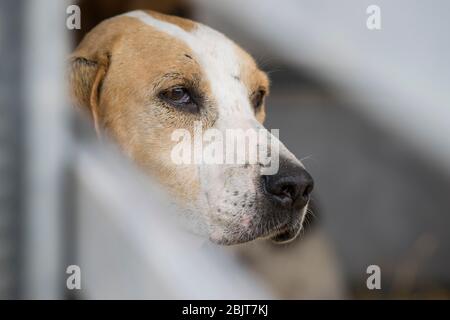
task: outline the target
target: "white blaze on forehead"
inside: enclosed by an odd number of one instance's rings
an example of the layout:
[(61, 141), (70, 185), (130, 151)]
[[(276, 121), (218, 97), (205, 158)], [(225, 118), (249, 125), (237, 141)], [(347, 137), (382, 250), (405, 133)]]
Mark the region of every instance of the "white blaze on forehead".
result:
[[(136, 18), (148, 25), (153, 27), (182, 41), (190, 48), (208, 80), (213, 97), (218, 109), (219, 117), (216, 122), (215, 127), (220, 130), (240, 128), (243, 129), (265, 129), (256, 119), (251, 105), (249, 99), (249, 91), (243, 82), (238, 79), (241, 75), (242, 63), (248, 63), (239, 56), (236, 44), (221, 33), (200, 23), (196, 23), (196, 27), (189, 32), (174, 24), (165, 21), (159, 20), (142, 11), (139, 10), (126, 13), (125, 16)], [(271, 137), (280, 143), (280, 153), (286, 157), (298, 162), (295, 157), (276, 137)]]
[(195, 55), (195, 59), (200, 65), (209, 82), (215, 103), (217, 104), (219, 115), (219, 125), (241, 127), (245, 122), (248, 126), (249, 119), (254, 119), (254, 115), (249, 100), (249, 93), (245, 85), (240, 80), (242, 59), (239, 58), (236, 45), (221, 33), (206, 26), (198, 23), (192, 31), (188, 32), (176, 25), (168, 22), (159, 20), (142, 11), (133, 11), (124, 15), (126, 16), (136, 18), (144, 23), (170, 35), (186, 43)]

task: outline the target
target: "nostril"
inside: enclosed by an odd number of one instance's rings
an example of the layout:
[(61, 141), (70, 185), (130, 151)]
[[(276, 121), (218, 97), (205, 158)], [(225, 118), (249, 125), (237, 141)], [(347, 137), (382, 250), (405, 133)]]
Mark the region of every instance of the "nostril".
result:
[(285, 195), (283, 196), (290, 197), (292, 199), (296, 198), (295, 197), (296, 192), (297, 193), (295, 189), (296, 189), (295, 186), (291, 185), (283, 185), (281, 189), (281, 194), (279, 195)]
[(265, 189), (277, 203), (287, 208), (292, 206), (299, 207), (305, 206), (309, 200), (310, 195), (313, 189), (313, 178), (303, 169), (295, 171), (289, 175), (284, 175), (264, 176), (264, 183)]
[(298, 198), (302, 191), (298, 183), (297, 178), (289, 176), (285, 177), (270, 176), (265, 178), (265, 186), (266, 190), (272, 197), (277, 202), (283, 206), (290, 207), (297, 198)]

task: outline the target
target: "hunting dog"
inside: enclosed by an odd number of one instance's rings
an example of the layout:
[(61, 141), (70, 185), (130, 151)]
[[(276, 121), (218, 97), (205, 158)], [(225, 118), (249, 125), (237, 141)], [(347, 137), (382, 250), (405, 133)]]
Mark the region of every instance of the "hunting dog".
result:
[(226, 245), (243, 243), (259, 238), (269, 238), (278, 243), (291, 241), (299, 234), (313, 187), (313, 180), (299, 160), (280, 143), (278, 152), (279, 168), (275, 174), (267, 175), (261, 174), (261, 163), (249, 164), (204, 165), (196, 163), (180, 165), (172, 161), (171, 154), (176, 143), (171, 134), (180, 127), (193, 133), (195, 122), (200, 122), (204, 129), (213, 128), (221, 132), (230, 129), (246, 129), (265, 130), (262, 124), (265, 118), (265, 98), (269, 91), (269, 80), (250, 55), (224, 35), (204, 25), (190, 20), (149, 11), (133, 11), (104, 21), (87, 34), (70, 57), (69, 77), (72, 98), (77, 106), (88, 111), (98, 134), (107, 133), (132, 160), (166, 187), (183, 209), (183, 214), (196, 231), (207, 236), (213, 242)]

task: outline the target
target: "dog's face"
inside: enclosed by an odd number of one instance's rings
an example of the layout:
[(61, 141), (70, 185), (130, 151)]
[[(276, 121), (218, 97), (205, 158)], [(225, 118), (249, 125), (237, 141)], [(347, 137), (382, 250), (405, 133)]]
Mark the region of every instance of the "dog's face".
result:
[[(281, 242), (293, 239), (299, 233), (312, 187), (312, 180), (301, 164), (283, 145), (279, 144), (279, 170), (273, 175), (262, 175), (263, 166), (260, 162), (250, 163), (207, 164), (199, 162), (176, 164), (173, 160), (173, 151), (178, 142), (172, 138), (175, 130), (183, 129), (195, 136), (194, 128), (199, 124), (202, 130), (213, 129), (224, 134), (228, 129), (265, 130), (262, 125), (265, 115), (264, 98), (269, 89), (268, 79), (248, 54), (219, 32), (192, 21), (151, 12), (135, 11), (103, 22), (88, 34), (71, 57), (70, 74), (71, 91), (77, 105), (89, 109), (98, 132), (108, 132), (126, 154), (168, 189), (185, 210), (184, 215), (198, 231), (205, 232), (212, 241), (222, 244), (235, 244), (265, 237)], [(270, 140), (278, 142), (272, 135)]]

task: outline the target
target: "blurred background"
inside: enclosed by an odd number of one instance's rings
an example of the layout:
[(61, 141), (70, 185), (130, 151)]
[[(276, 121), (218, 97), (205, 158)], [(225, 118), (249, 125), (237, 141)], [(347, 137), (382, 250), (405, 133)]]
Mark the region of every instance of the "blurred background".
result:
[[(0, 2), (0, 188), (0, 298), (129, 298), (250, 297), (350, 299), (450, 298), (450, 83), (449, 1), (281, 0), (214, 1), (198, 0), (72, 1), (5, 1)], [(123, 173), (120, 156), (110, 162), (112, 150), (101, 150), (89, 130), (77, 121), (66, 101), (64, 81), (65, 58), (87, 32), (103, 19), (135, 9), (151, 9), (200, 21), (224, 33), (252, 54), (263, 70), (269, 73), (272, 85), (267, 105), (266, 127), (280, 129), (280, 139), (307, 167), (316, 181), (314, 214), (298, 241), (282, 246), (260, 241), (236, 247), (216, 248), (202, 244), (202, 273), (180, 242), (169, 239), (161, 245), (161, 230), (170, 230), (170, 224), (148, 219), (148, 207), (156, 214), (167, 209), (164, 200), (148, 199), (139, 191), (141, 175), (131, 167)], [(84, 286), (78, 293), (65, 289), (66, 265), (81, 265)], [(66, 8), (73, 3), (81, 8), (81, 30), (66, 30)], [(368, 265), (378, 265), (381, 270), (381, 290), (369, 290), (366, 285)], [(381, 30), (370, 30), (366, 24), (370, 4), (380, 7)]]

